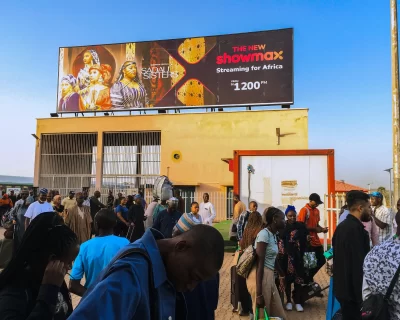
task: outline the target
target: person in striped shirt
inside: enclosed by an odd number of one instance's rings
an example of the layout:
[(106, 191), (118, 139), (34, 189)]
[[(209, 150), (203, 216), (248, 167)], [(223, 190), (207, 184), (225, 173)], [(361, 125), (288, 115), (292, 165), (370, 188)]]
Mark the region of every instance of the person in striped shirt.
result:
[(378, 192), (373, 192), (371, 195), (371, 205), (373, 206), (372, 211), (372, 216), (375, 222), (378, 227), (379, 237), (379, 243), (383, 243), (385, 241), (390, 239), (392, 235), (393, 221), (391, 211), (383, 205), (383, 197), (382, 193)]

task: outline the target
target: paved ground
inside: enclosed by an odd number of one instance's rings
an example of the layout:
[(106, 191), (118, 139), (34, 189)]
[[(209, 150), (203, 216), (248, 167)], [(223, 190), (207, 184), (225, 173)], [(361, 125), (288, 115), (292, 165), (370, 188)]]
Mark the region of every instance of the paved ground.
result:
[[(220, 296), (218, 308), (216, 312), (216, 320), (241, 320), (248, 319), (248, 317), (241, 317), (236, 313), (232, 313), (232, 308), (230, 302), (230, 268), (232, 264), (233, 258), (232, 254), (226, 253), (223, 267), (221, 271)], [(325, 320), (325, 313), (327, 301), (327, 292), (324, 293), (324, 298), (315, 298), (307, 302), (304, 307), (305, 311), (304, 313), (298, 313), (294, 311), (287, 313), (288, 317), (288, 320), (301, 320), (305, 319), (310, 320)], [(316, 281), (323, 287), (329, 284), (329, 278), (323, 269), (317, 276)], [(80, 298), (74, 295), (72, 295), (74, 307), (79, 303)]]
[[(226, 253), (223, 267), (221, 271), (220, 296), (218, 308), (216, 312), (216, 320), (243, 320), (249, 318), (241, 317), (236, 313), (232, 313), (232, 308), (230, 302), (230, 268), (232, 264), (233, 258), (232, 254)], [(313, 320), (325, 320), (327, 300), (327, 293), (324, 293), (324, 298), (315, 298), (308, 301), (304, 307), (305, 311), (304, 313), (298, 313), (294, 311), (287, 313), (288, 320), (298, 320), (302, 319)], [(316, 280), (323, 288), (329, 284), (329, 278), (323, 269), (317, 275)]]
[[(232, 253), (226, 253), (223, 267), (220, 274), (221, 278), (220, 287), (220, 296), (218, 308), (216, 312), (216, 320), (241, 320), (248, 319), (248, 317), (241, 317), (236, 313), (232, 313), (232, 308), (230, 302), (230, 269), (233, 259)], [(304, 313), (298, 313), (294, 311), (287, 313), (288, 317), (288, 320), (301, 320), (305, 319), (310, 320), (324, 320), (327, 301), (327, 290), (324, 293), (324, 298), (315, 298), (308, 301), (304, 307), (305, 311)], [(323, 268), (317, 276), (316, 280), (323, 288), (329, 284), (329, 278)], [(80, 297), (72, 295), (72, 298), (74, 307), (79, 303)], [(0, 239), (3, 238), (4, 229), (0, 228)], [(67, 284), (69, 280), (69, 277), (67, 274), (66, 278)]]

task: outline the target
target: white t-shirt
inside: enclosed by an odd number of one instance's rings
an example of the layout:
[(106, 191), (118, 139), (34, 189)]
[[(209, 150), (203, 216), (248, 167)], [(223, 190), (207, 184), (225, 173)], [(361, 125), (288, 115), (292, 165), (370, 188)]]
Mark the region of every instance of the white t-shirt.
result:
[(53, 212), (54, 210), (50, 203), (47, 202), (41, 203), (37, 201), (36, 201), (29, 206), (25, 214), (25, 217), (31, 219), (31, 221), (35, 218), (40, 214), (46, 212)]
[(212, 225), (214, 218), (215, 220), (216, 214), (213, 204), (209, 202), (205, 203), (203, 201), (200, 205), (200, 208), (199, 213), (202, 218), (203, 224)]

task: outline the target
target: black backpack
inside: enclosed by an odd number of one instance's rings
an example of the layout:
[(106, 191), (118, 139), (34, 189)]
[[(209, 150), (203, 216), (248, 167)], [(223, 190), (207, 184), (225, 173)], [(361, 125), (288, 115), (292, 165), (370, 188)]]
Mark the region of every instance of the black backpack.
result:
[(361, 310), (362, 320), (385, 320), (390, 319), (388, 308), (388, 302), (399, 277), (400, 271), (400, 266), (399, 266), (393, 278), (385, 295), (381, 294), (374, 294), (368, 297), (368, 299), (364, 301)]

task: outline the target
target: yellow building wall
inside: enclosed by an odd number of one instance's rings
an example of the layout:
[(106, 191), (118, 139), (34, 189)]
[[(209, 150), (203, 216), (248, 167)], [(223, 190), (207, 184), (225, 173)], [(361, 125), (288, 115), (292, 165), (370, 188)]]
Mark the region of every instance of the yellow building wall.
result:
[[(38, 119), (36, 135), (40, 138), (41, 134), (58, 133), (81, 133), (98, 132), (98, 146), (102, 145), (102, 132), (132, 131), (161, 131), (161, 174), (165, 175), (169, 172), (169, 178), (177, 185), (198, 185), (198, 191), (219, 191), (222, 186), (233, 186), (233, 175), (226, 164), (220, 159), (233, 157), (233, 150), (271, 150), (308, 149), (308, 109), (282, 109), (280, 110), (198, 113), (121, 116), (77, 117)], [(37, 142), (36, 154), (34, 184), (38, 186), (40, 165), (40, 148)], [(180, 162), (173, 161), (174, 152), (180, 152), (182, 156)], [(276, 128), (280, 128), (280, 133), (285, 136), (280, 138), (280, 145), (277, 144)], [(98, 172), (101, 172), (101, 152), (98, 152), (97, 158)]]

